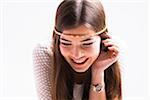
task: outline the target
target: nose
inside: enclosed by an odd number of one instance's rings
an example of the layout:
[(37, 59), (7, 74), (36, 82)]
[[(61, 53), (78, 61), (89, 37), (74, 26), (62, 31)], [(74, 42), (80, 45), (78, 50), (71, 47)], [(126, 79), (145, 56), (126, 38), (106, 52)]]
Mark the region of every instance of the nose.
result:
[(83, 57), (84, 55), (84, 53), (82, 49), (78, 47), (73, 47), (71, 51), (71, 57), (74, 59), (79, 59)]

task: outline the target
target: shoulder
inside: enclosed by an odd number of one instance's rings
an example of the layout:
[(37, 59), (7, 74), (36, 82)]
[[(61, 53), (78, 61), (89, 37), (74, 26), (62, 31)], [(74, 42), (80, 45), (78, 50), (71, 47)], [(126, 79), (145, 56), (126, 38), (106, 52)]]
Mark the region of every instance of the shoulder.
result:
[(33, 54), (41, 55), (44, 54), (45, 56), (45, 54), (50, 56), (50, 55), (54, 54), (52, 53), (52, 49), (51, 45), (38, 44), (34, 47)]
[(34, 72), (36, 83), (37, 91), (39, 98), (43, 100), (44, 99), (51, 100), (51, 86), (52, 82), (51, 84), (53, 77), (53, 55), (52, 50), (50, 45), (47, 45), (39, 44), (35, 46), (33, 52), (33, 62)]
[(43, 65), (50, 66), (51, 63), (52, 65), (53, 61), (53, 54), (51, 45), (39, 44), (38, 44), (34, 47), (33, 52), (33, 59), (34, 65)]

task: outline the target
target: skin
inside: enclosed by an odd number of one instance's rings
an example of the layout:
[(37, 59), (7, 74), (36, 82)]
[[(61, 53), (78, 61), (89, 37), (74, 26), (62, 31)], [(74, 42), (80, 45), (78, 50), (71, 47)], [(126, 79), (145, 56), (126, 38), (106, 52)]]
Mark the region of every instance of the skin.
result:
[[(100, 50), (100, 44), (101, 38), (98, 36), (90, 37), (91, 40), (83, 42), (79, 42), (88, 38), (84, 37), (88, 34), (95, 34), (95, 32), (93, 30), (89, 29), (88, 28), (84, 26), (81, 26), (74, 29), (66, 30), (63, 31), (63, 35), (64, 33), (65, 35), (66, 36), (61, 36), (60, 43), (60, 50), (62, 54), (65, 58), (67, 61), (76, 72), (85, 72), (93, 63), (97, 58), (99, 56)], [(78, 62), (85, 62), (83, 61), (88, 60), (83, 64), (78, 64)], [(85, 45), (87, 46), (83, 45), (88, 43), (92, 43), (91, 45), (87, 45)], [(72, 42), (68, 42), (61, 39), (65, 39), (70, 41)], [(70, 44), (72, 45), (65, 45), (62, 43)], [(67, 34), (71, 34), (70, 33), (73, 35), (69, 36), (71, 35), (66, 35)], [(75, 61), (76, 63), (74, 63)]]
[[(79, 42), (87, 38), (82, 38), (82, 36), (94, 34), (95, 32), (85, 26), (81, 25), (79, 27), (67, 30), (64, 30), (62, 34), (65, 34), (60, 37), (60, 38), (65, 39), (70, 41), (72, 42), (65, 41), (60, 39), (60, 49), (61, 53), (74, 70), (78, 72), (85, 72), (91, 65), (92, 67), (92, 76), (91, 83), (94, 84), (103, 84), (104, 86), (104, 70), (108, 68), (111, 65), (118, 60), (119, 54), (119, 49), (116, 43), (112, 39), (112, 38), (101, 41), (101, 40), (100, 36), (94, 36), (92, 39), (92, 41), (87, 41), (84, 43), (90, 43), (94, 41), (94, 43), (89, 47), (82, 47), (83, 42)], [(89, 99), (90, 100), (106, 100), (105, 90), (104, 90), (100, 93), (96, 93), (94, 90), (93, 92), (90, 88)], [(100, 53), (101, 48), (100, 47), (100, 43), (104, 43), (104, 46), (109, 48), (107, 52), (101, 51)], [(85, 62), (84, 64), (76, 64), (80, 62)], [(63, 43), (68, 43), (69, 45), (69, 46), (64, 45)], [(71, 34), (71, 35), (68, 34), (72, 33)], [(69, 44), (70, 42), (71, 44), (71, 45)], [(117, 100), (116, 98), (115, 100)], [(74, 63), (75, 62), (77, 63)]]

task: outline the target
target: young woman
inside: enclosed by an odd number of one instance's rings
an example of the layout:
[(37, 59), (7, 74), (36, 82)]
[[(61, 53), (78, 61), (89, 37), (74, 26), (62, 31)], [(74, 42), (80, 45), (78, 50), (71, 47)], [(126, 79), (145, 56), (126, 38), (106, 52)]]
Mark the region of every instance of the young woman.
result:
[(58, 7), (56, 14), (55, 26), (53, 33), (53, 40), (52, 45), (48, 47), (40, 45), (37, 46), (34, 51), (34, 65), (37, 84), (37, 89), (39, 96), (41, 100), (122, 100), (121, 86), (121, 82), (120, 67), (118, 63), (119, 53), (119, 49), (117, 45), (109, 35), (106, 25), (105, 19), (105, 15), (103, 7), (99, 0), (64, 0)]

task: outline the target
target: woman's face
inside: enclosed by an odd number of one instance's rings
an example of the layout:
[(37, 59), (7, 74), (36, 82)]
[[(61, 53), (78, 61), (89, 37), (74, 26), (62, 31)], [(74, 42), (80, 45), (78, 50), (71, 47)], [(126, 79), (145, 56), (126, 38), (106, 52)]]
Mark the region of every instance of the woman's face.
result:
[(100, 50), (100, 44), (101, 40), (100, 36), (90, 36), (96, 33), (92, 30), (82, 25), (76, 28), (65, 30), (63, 32), (61, 36), (60, 37), (60, 45), (59, 45), (61, 53), (64, 57), (66, 60), (70, 65), (76, 72), (85, 72), (93, 63), (97, 58), (99, 56)]

